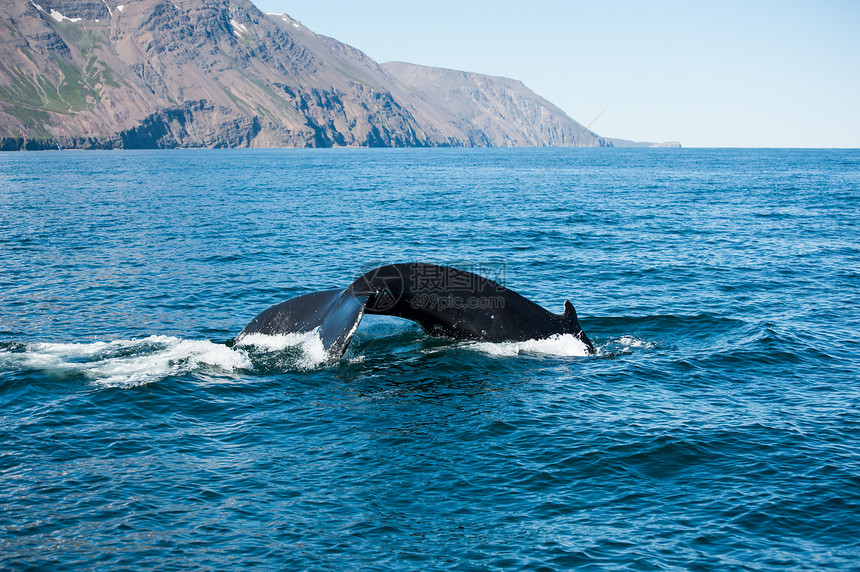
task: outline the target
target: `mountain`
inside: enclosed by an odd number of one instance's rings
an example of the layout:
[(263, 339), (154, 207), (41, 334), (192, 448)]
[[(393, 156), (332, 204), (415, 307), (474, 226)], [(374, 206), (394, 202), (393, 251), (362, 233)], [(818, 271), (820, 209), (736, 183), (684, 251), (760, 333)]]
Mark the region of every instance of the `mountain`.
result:
[(83, 148), (413, 146), (611, 146), (610, 142), (589, 131), (516, 80), (396, 63), (379, 65), (357, 49), (311, 31), (285, 14), (263, 14), (248, 0), (9, 0), (0, 7), (0, 149)]
[(676, 141), (660, 142), (659, 143), (653, 142), (640, 142), (615, 138), (606, 138), (606, 141), (610, 143), (614, 147), (627, 147), (650, 148), (680, 148), (682, 147), (681, 143)]
[(381, 66), (409, 89), (409, 96), (406, 106), (427, 131), (451, 145), (461, 145), (503, 147), (544, 147), (603, 146), (606, 142), (568, 117), (563, 111), (530, 90), (521, 82), (511, 79), (390, 61)]

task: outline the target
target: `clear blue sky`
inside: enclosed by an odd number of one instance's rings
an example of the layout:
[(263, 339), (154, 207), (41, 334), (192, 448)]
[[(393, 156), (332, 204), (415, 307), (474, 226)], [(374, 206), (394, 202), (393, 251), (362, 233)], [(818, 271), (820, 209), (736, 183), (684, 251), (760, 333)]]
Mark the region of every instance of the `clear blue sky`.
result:
[(677, 140), (686, 146), (785, 147), (860, 147), (860, 0), (780, 1), (771, 0), (671, 1), (597, 0), (466, 1), (436, 0), (432, 2), (317, 0), (253, 0), (265, 12), (285, 12), (317, 33), (328, 35), (362, 50), (378, 62), (394, 60), (516, 78), (563, 109), (571, 117), (603, 136), (652, 141)]

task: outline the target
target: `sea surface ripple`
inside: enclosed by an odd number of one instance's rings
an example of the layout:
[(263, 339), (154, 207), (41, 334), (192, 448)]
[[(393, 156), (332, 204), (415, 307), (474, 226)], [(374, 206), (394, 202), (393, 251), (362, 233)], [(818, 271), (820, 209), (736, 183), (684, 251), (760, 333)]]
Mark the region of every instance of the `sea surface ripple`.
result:
[[(853, 150), (563, 149), (342, 149), (28, 153), (0, 154), (0, 569), (317, 570), (857, 570), (860, 557), (860, 152)], [(448, 264), (489, 276), (557, 313), (570, 298), (599, 354), (587, 357), (562, 340), (499, 345), (430, 338), (415, 325), (395, 318), (366, 317), (344, 359), (329, 367), (311, 335), (236, 346), (230, 341), (259, 311), (298, 294), (342, 286), (377, 264), (412, 261)]]

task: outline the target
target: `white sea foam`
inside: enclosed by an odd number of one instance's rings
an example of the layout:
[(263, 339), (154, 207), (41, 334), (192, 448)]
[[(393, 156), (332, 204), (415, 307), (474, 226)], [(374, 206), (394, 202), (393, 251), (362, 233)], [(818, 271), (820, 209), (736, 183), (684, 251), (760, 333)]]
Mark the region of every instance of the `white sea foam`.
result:
[(587, 346), (571, 334), (562, 334), (543, 339), (536, 339), (518, 342), (471, 342), (463, 346), (492, 356), (511, 357), (521, 355), (534, 355), (567, 357), (572, 356), (585, 356), (589, 355)]
[(649, 349), (654, 347), (654, 343), (627, 335), (628, 336), (623, 336), (617, 340), (618, 344), (625, 348), (644, 348)]
[(249, 349), (253, 348), (271, 353), (294, 349), (298, 350), (299, 354), (296, 359), (295, 366), (301, 369), (314, 369), (328, 362), (330, 358), (318, 333), (318, 328), (310, 332), (300, 333), (293, 333), (278, 335), (252, 334), (244, 336), (235, 346)]
[(119, 340), (110, 342), (74, 343), (37, 343), (29, 345), (22, 355), (22, 367), (49, 370), (69, 374), (82, 374), (96, 384), (115, 387), (130, 387), (158, 381), (170, 376), (185, 374), (203, 368), (210, 368), (223, 372), (230, 372), (253, 367), (245, 352), (205, 340), (188, 340), (166, 336), (151, 336), (143, 339)]

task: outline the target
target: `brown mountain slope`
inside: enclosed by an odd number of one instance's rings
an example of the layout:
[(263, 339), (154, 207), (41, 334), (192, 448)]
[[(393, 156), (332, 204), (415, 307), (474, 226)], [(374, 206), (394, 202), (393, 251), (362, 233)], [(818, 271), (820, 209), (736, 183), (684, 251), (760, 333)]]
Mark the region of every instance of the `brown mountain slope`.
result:
[(311, 32), (286, 15), (265, 15), (247, 0), (11, 0), (0, 6), (0, 149), (68, 147), (97, 148), (326, 146), (605, 145), (604, 141), (571, 120), (558, 109), (512, 80), (465, 73), (466, 83), (434, 84), (434, 77), (445, 83), (453, 72), (393, 64), (383, 68), (357, 49)]
[(533, 92), (517, 80), (452, 70), (421, 66), (400, 62), (390, 62), (381, 65), (410, 90), (409, 108), (419, 122), (432, 128), (431, 133), (448, 138), (452, 144), (466, 140), (468, 145), (497, 147), (550, 146), (564, 147), (583, 146), (606, 146), (606, 142), (567, 116), (562, 110)]

